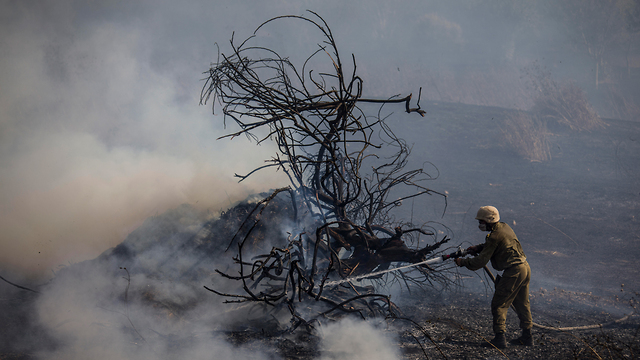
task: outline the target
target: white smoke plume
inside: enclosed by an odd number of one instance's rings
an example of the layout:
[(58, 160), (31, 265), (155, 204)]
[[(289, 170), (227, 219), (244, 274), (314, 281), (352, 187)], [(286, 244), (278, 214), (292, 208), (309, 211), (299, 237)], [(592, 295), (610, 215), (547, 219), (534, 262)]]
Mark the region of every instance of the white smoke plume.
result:
[[(262, 191), (283, 184), (279, 175), (261, 174), (260, 182), (238, 184), (232, 174), (247, 172), (272, 154), (274, 150), (267, 145), (259, 149), (244, 139), (215, 141), (225, 133), (221, 117), (212, 115), (210, 106), (198, 106), (201, 74), (215, 58), (215, 48), (209, 44), (193, 44), (168, 55), (165, 48), (175, 46), (176, 34), (162, 42), (147, 32), (164, 27), (155, 17), (157, 13), (140, 13), (140, 23), (134, 21), (136, 10), (120, 19), (114, 12), (119, 7), (116, 3), (101, 2), (103, 9), (70, 1), (42, 2), (1, 2), (3, 19), (0, 31), (3, 53), (0, 57), (0, 80), (3, 89), (0, 98), (0, 223), (0, 270), (5, 274), (39, 279), (51, 277), (58, 266), (92, 258), (123, 240), (126, 235), (148, 217), (185, 203), (216, 212), (256, 191)], [(226, 32), (221, 40), (231, 35)]]
[(336, 323), (332, 323), (322, 329), (322, 360), (340, 360), (344, 359), (357, 360), (389, 360), (400, 359), (400, 355), (398, 347), (394, 342), (392, 337), (381, 328), (375, 326), (368, 322), (346, 318)]
[(229, 308), (217, 306), (209, 294), (207, 302), (200, 289), (165, 279), (161, 280), (139, 275), (129, 278), (125, 271), (121, 270), (122, 277), (113, 277), (113, 269), (96, 267), (83, 273), (66, 274), (57, 278), (43, 293), (38, 303), (38, 315), (40, 323), (53, 338), (56, 345), (49, 349), (41, 349), (37, 355), (43, 359), (175, 359), (179, 358), (200, 359), (276, 359), (264, 345), (251, 348), (250, 344), (245, 344), (241, 347), (231, 345), (220, 330), (231, 322), (224, 312)]

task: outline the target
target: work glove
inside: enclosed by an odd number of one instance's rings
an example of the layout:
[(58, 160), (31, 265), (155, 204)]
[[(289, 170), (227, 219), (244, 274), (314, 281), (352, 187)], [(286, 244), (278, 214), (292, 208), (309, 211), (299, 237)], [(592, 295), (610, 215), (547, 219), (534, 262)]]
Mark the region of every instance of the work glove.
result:
[(467, 253), (471, 254), (472, 255), (476, 255), (482, 251), (483, 246), (481, 245), (473, 245), (475, 246), (471, 246), (466, 249)]

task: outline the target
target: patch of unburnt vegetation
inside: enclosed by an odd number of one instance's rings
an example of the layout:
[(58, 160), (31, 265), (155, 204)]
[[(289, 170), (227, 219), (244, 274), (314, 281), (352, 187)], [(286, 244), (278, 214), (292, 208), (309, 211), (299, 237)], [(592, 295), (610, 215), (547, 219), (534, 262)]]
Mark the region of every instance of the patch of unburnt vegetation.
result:
[(506, 146), (512, 149), (519, 155), (530, 161), (536, 161), (540, 162), (550, 160), (551, 156), (548, 139), (548, 134), (546, 122), (536, 115), (526, 112), (516, 112), (504, 120), (501, 128), (504, 140)]
[(589, 102), (584, 91), (573, 82), (569, 81), (560, 83), (553, 78), (550, 71), (543, 69), (536, 63), (524, 69), (529, 79), (531, 87), (534, 104), (531, 111), (538, 116), (552, 123), (567, 127), (573, 131), (578, 131), (591, 130), (605, 126), (604, 122), (598, 115)]
[(502, 121), (502, 133), (505, 146), (524, 158), (531, 161), (541, 162), (550, 160), (551, 156), (549, 142), (550, 128), (560, 131), (567, 128), (571, 131), (588, 131), (603, 127), (606, 125), (589, 102), (586, 93), (572, 81), (559, 82), (552, 77), (551, 72), (542, 68), (536, 62), (523, 70), (528, 80), (533, 104), (529, 112), (522, 111), (511, 114)]

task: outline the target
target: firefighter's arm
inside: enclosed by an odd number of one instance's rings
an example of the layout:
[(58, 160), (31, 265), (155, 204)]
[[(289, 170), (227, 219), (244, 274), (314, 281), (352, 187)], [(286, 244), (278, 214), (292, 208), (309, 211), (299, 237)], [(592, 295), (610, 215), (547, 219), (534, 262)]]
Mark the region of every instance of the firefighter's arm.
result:
[(494, 240), (488, 237), (487, 242), (483, 245), (481, 250), (476, 257), (470, 258), (460, 259), (460, 262), (456, 261), (457, 266), (464, 266), (473, 271), (477, 270), (481, 268), (487, 264), (491, 258), (497, 246), (497, 242)]
[[(466, 250), (467, 254), (469, 254), (475, 256), (479, 254), (482, 250), (484, 248), (484, 244), (477, 244), (479, 245), (474, 245), (467, 248)], [(457, 266), (462, 266), (462, 258), (457, 258), (453, 260), (455, 262)]]
[(472, 246), (471, 246), (466, 249), (467, 253), (468, 253), (475, 256), (476, 255), (478, 255), (483, 249), (485, 244), (480, 244)]

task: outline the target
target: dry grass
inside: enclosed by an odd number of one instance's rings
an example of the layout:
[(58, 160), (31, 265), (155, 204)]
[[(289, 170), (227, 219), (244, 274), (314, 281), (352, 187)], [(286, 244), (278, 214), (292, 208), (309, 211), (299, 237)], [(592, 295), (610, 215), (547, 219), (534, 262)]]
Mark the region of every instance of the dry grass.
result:
[(591, 130), (597, 128), (604, 127), (605, 124), (587, 100), (585, 93), (574, 82), (570, 82), (565, 85), (555, 87), (549, 91), (538, 95), (535, 99), (532, 111), (536, 112), (548, 119), (555, 121), (559, 124), (566, 126), (575, 131)]
[(526, 112), (518, 112), (511, 116), (504, 119), (502, 129), (504, 145), (512, 149), (521, 156), (531, 161), (541, 162), (546, 161), (551, 159), (550, 150), (548, 140), (548, 133), (545, 121), (536, 116)]
[(524, 69), (529, 81), (533, 105), (530, 112), (518, 112), (506, 118), (503, 123), (502, 130), (505, 146), (513, 150), (521, 156), (531, 161), (543, 162), (551, 159), (550, 149), (548, 140), (549, 132), (546, 125), (564, 127), (576, 131), (591, 130), (605, 126), (605, 124), (588, 101), (585, 92), (574, 83), (569, 81), (562, 84), (553, 79), (550, 72), (544, 70), (535, 63)]
[(569, 81), (561, 84), (553, 79), (550, 72), (542, 69), (540, 66), (534, 63), (531, 67), (525, 68), (525, 72), (528, 76), (532, 86), (534, 104), (531, 110), (532, 112), (548, 121), (567, 127), (574, 131), (590, 130), (605, 126), (605, 124), (590, 104), (584, 91), (573, 82)]

